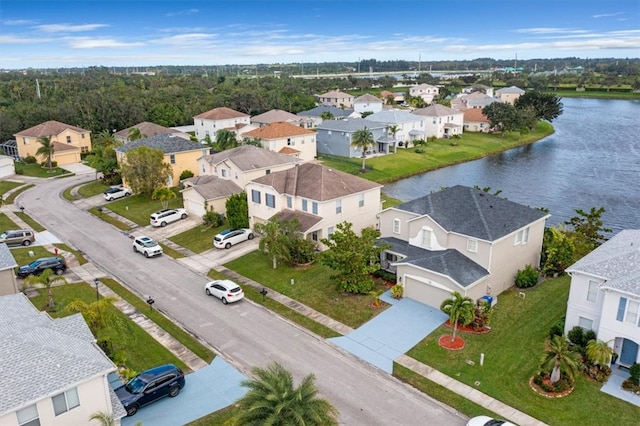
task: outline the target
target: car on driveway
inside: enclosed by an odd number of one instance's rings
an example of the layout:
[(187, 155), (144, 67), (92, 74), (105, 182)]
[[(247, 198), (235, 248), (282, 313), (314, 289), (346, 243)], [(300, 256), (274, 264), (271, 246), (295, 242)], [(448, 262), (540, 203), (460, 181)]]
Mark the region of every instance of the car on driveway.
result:
[(229, 249), (231, 246), (247, 240), (250, 240), (254, 238), (254, 234), (251, 230), (246, 228), (240, 229), (228, 229), (218, 234), (214, 237), (213, 243), (216, 248), (225, 249)]
[(21, 229), (17, 230), (10, 230), (0, 233), (0, 243), (3, 242), (10, 246), (13, 245), (19, 245), (28, 246), (35, 241), (35, 236), (33, 231), (28, 229)]
[(188, 215), (185, 209), (181, 208), (176, 209), (166, 209), (153, 213), (150, 217), (150, 225), (157, 227), (163, 227), (170, 223), (174, 222), (181, 219), (186, 219)]
[(217, 280), (209, 282), (205, 286), (205, 293), (209, 296), (214, 296), (220, 299), (224, 305), (229, 303), (236, 302), (244, 298), (244, 292), (240, 286), (231, 280)]
[(115, 392), (127, 412), (127, 416), (133, 416), (142, 407), (163, 398), (167, 396), (172, 397), (177, 396), (185, 385), (185, 376), (181, 369), (172, 364), (166, 364), (145, 371), (139, 374), (122, 386), (118, 387)]
[(140, 236), (133, 239), (133, 251), (139, 253), (143, 254), (146, 258), (162, 255), (163, 253), (163, 249), (156, 241), (149, 237), (145, 236)]
[(48, 257), (46, 258), (40, 258), (27, 265), (20, 267), (17, 272), (17, 276), (20, 278), (25, 278), (31, 275), (39, 275), (47, 269), (52, 269), (56, 275), (61, 275), (65, 272), (67, 268), (65, 260), (63, 258), (55, 257)]
[(113, 200), (128, 196), (132, 194), (131, 190), (122, 186), (113, 186), (103, 192), (103, 197), (108, 201), (113, 201)]
[(478, 416), (473, 418), (472, 418), (467, 422), (467, 426), (515, 426), (514, 424), (509, 422), (505, 420), (501, 420), (493, 418), (486, 416)]

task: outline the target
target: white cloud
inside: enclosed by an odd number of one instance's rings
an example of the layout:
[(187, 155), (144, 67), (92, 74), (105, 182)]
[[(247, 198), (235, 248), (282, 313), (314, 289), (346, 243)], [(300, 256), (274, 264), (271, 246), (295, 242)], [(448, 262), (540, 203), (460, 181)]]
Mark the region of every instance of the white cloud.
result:
[(184, 15), (190, 15), (195, 14), (201, 12), (197, 9), (193, 8), (189, 9), (176, 12), (168, 13), (165, 15), (169, 17)]
[(81, 32), (92, 31), (101, 28), (110, 26), (106, 24), (83, 24), (79, 25), (65, 24), (49, 24), (45, 25), (41, 25), (34, 27), (43, 32), (53, 33), (64, 32)]
[(116, 41), (117, 40), (102, 38), (77, 38), (75, 39), (69, 39), (68, 42), (69, 47), (75, 49), (85, 49), (108, 48), (131, 48), (140, 47), (144, 46), (144, 43), (138, 42), (128, 42), (128, 43)]
[(618, 12), (616, 13), (612, 13), (598, 14), (591, 16), (594, 18), (611, 17), (618, 16), (623, 14), (622, 12)]
[(21, 37), (10, 35), (0, 35), (0, 44), (33, 44), (47, 42), (51, 41), (51, 39), (44, 38), (26, 37)]
[(37, 23), (36, 21), (30, 20), (22, 20), (18, 19), (16, 20), (8, 20), (2, 21), (3, 26), (4, 25), (11, 26), (16, 26), (33, 25)]
[(528, 28), (515, 30), (514, 32), (518, 33), (527, 34), (572, 34), (587, 33), (587, 30), (583, 30), (564, 28), (547, 28), (544, 27), (540, 28)]

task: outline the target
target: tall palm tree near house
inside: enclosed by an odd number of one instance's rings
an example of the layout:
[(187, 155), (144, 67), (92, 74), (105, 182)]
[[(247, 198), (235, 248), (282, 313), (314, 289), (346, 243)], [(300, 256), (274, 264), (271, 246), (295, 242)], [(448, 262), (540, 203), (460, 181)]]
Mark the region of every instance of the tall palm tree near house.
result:
[(55, 306), (52, 290), (52, 286), (56, 284), (66, 284), (69, 282), (63, 277), (55, 274), (55, 272), (51, 269), (46, 269), (43, 273), (37, 276), (35, 275), (31, 275), (26, 278), (23, 283), (25, 287), (38, 287), (43, 286), (47, 289), (48, 301), (48, 305), (49, 309), (53, 309)]
[(133, 141), (147, 137), (147, 136), (143, 134), (139, 128), (135, 127), (131, 127), (128, 131), (128, 133), (127, 137), (128, 141)]
[(54, 154), (54, 146), (50, 136), (42, 136), (38, 138), (38, 142), (42, 145), (38, 149), (35, 154), (41, 156), (46, 157), (49, 171), (50, 173), (52, 170), (52, 157)]
[(369, 148), (374, 146), (375, 143), (372, 132), (366, 127), (363, 128), (354, 132), (352, 137), (351, 146), (362, 150), (362, 171), (365, 171), (366, 152)]
[(569, 341), (564, 336), (554, 335), (552, 339), (549, 341), (548, 346), (542, 359), (541, 368), (546, 370), (551, 369), (550, 382), (555, 383), (559, 381), (561, 377), (561, 373), (565, 373), (569, 379), (573, 381), (580, 369), (579, 364), (580, 354), (572, 350), (569, 345)]
[(449, 315), (449, 321), (453, 326), (453, 333), (450, 341), (454, 341), (456, 336), (458, 322), (464, 326), (469, 324), (473, 321), (475, 313), (475, 307), (472, 299), (468, 297), (464, 297), (458, 292), (452, 292), (452, 298), (443, 301), (440, 308), (444, 313)]
[(390, 135), (394, 141), (394, 151), (397, 150), (397, 144), (395, 141), (396, 135), (399, 130), (399, 126), (397, 125), (388, 125), (387, 128), (387, 130)]
[(594, 364), (601, 366), (605, 366), (609, 364), (612, 356), (614, 352), (607, 342), (600, 340), (595, 339), (588, 342), (586, 348), (586, 355), (589, 360)]
[(255, 367), (251, 370), (256, 379), (243, 381), (242, 386), (250, 389), (238, 402), (240, 412), (235, 419), (238, 426), (253, 425), (261, 425), (280, 426), (297, 425), (312, 426), (337, 425), (338, 411), (328, 401), (317, 396), (318, 391), (315, 385), (315, 377), (312, 373), (304, 378), (298, 387), (294, 387), (292, 375), (276, 362), (265, 368)]

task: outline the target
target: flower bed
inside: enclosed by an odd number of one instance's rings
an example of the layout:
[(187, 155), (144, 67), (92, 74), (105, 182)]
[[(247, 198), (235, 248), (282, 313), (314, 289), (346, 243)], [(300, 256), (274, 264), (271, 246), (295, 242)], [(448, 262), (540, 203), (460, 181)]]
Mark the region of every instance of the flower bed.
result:
[[(457, 331), (464, 332), (462, 333), (477, 334), (485, 334), (490, 332), (491, 328), (487, 326), (481, 329), (476, 329), (470, 325), (465, 326), (459, 325), (457, 327)], [(453, 327), (448, 319), (444, 324), (448, 327), (453, 328)]]
[(461, 338), (457, 336), (452, 340), (450, 335), (442, 335), (438, 340), (438, 344), (442, 347), (449, 350), (459, 350), (463, 349), (465, 345), (465, 341)]
[(548, 372), (531, 377), (529, 383), (532, 390), (541, 395), (548, 398), (560, 398), (568, 395), (574, 390), (574, 385), (564, 376), (557, 382), (552, 384), (549, 378)]

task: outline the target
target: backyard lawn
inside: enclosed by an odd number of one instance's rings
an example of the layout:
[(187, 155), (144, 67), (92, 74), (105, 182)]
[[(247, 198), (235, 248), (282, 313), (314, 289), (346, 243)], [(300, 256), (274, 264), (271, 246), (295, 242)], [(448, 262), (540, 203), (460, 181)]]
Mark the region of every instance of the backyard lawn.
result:
[[(568, 276), (546, 281), (529, 290), (524, 290), (525, 298), (518, 297), (519, 290), (510, 290), (500, 295), (491, 320), (492, 332), (482, 335), (458, 333), (467, 342), (463, 350), (449, 351), (440, 347), (437, 342), (439, 336), (451, 334), (452, 329), (443, 325), (409, 351), (408, 355), (450, 376), (530, 415), (550, 425), (569, 424), (608, 424), (615, 412), (616, 424), (625, 425), (637, 424), (640, 414), (640, 408), (600, 392), (601, 385), (590, 381), (580, 374), (572, 394), (562, 398), (546, 398), (535, 393), (529, 388), (529, 380), (538, 370), (544, 351), (544, 343), (550, 329), (565, 313), (570, 281)], [(485, 355), (484, 366), (480, 366), (480, 353)]]

